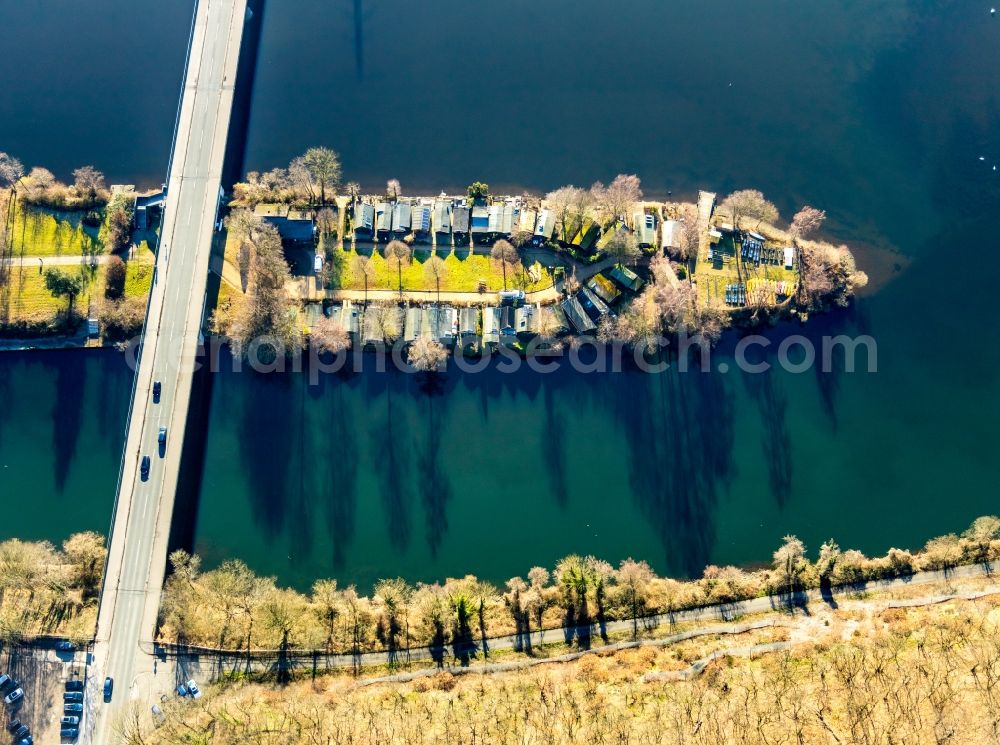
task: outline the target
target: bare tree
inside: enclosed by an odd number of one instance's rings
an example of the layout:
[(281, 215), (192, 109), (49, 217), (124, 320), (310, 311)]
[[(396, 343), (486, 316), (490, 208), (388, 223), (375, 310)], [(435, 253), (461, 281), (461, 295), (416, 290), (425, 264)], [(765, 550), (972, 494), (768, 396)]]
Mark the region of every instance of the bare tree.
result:
[(569, 185), (560, 188), (546, 195), (545, 200), (560, 226), (562, 240), (567, 243), (571, 242), (575, 235), (582, 227), (593, 201), (592, 193), (588, 190)]
[(74, 186), (78, 194), (88, 200), (93, 201), (99, 193), (105, 189), (105, 176), (93, 166), (87, 165), (73, 170), (74, 182)]
[(386, 246), (384, 250), (386, 259), (397, 263), (398, 284), (400, 295), (403, 291), (401, 275), (401, 269), (404, 264), (409, 264), (412, 257), (412, 248), (404, 242), (399, 240), (392, 240)]
[(773, 223), (778, 220), (779, 214), (774, 204), (768, 201), (760, 191), (751, 189), (734, 191), (724, 199), (719, 208), (721, 212), (727, 213), (732, 217), (734, 229), (742, 229), (742, 219), (751, 219), (756, 221), (755, 227), (759, 227), (762, 222)]
[(424, 271), (427, 278), (435, 282), (437, 293), (438, 302), (440, 305), (440, 287), (441, 281), (447, 274), (448, 269), (447, 264), (444, 260), (435, 254), (432, 254), (424, 264)]
[(304, 156), (299, 156), (292, 160), (287, 171), (290, 183), (292, 187), (298, 194), (306, 197), (310, 204), (315, 203), (316, 199), (316, 188), (317, 184), (309, 168), (307, 167)]
[(338, 154), (330, 148), (322, 147), (313, 147), (308, 149), (302, 157), (302, 165), (307, 172), (312, 183), (318, 184), (320, 191), (320, 205), (326, 204), (326, 192), (328, 188), (334, 191), (339, 183), (341, 172), (341, 166)]
[(367, 306), (368, 296), (368, 288), (369, 282), (375, 275), (375, 270), (370, 257), (364, 254), (359, 254), (355, 253), (351, 260), (351, 268), (353, 273), (362, 277), (364, 283), (365, 303)]
[(628, 216), (634, 204), (642, 200), (643, 194), (639, 177), (635, 175), (620, 174), (606, 187), (598, 181), (591, 188), (592, 197), (606, 215), (610, 224), (617, 219), (622, 219), (628, 223)]
[(448, 352), (440, 342), (429, 335), (421, 335), (409, 346), (408, 357), (409, 363), (418, 371), (427, 372), (440, 370), (448, 356)]
[(805, 238), (820, 228), (826, 217), (826, 212), (809, 206), (805, 206), (794, 215), (789, 229), (789, 233), (794, 241)]
[(346, 190), (352, 202), (356, 202), (359, 200), (361, 191), (360, 186), (357, 182), (349, 182), (346, 186)]
[(398, 200), (401, 194), (401, 186), (398, 179), (391, 179), (387, 181), (386, 192), (387, 197), (392, 201)]
[(619, 232), (611, 238), (604, 249), (606, 254), (610, 257), (614, 259), (617, 265), (624, 266), (633, 264), (638, 261), (642, 254), (635, 235), (633, 232)]
[(336, 229), (338, 224), (337, 214), (329, 207), (324, 207), (318, 211), (316, 219), (317, 226), (321, 235), (326, 236), (331, 236)]
[(498, 239), (494, 244), (491, 250), (491, 258), (500, 264), (503, 272), (503, 283), (505, 291), (507, 287), (506, 280), (506, 270), (509, 265), (512, 269), (517, 264), (520, 258), (516, 248), (509, 241), (502, 239)]
[(338, 354), (351, 346), (350, 335), (339, 320), (323, 316), (312, 327), (309, 338), (311, 344), (317, 351)]
[(0, 187), (10, 188), (16, 191), (19, 182), (24, 175), (24, 168), (21, 162), (17, 159), (4, 152), (0, 152)]

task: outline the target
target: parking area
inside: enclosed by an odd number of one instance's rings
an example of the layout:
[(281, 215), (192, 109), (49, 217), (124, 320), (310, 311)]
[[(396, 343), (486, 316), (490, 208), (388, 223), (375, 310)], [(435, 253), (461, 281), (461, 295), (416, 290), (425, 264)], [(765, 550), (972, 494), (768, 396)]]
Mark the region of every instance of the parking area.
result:
[[(59, 650), (53, 645), (5, 645), (0, 648), (0, 676), (6, 675), (11, 679), (4, 683), (3, 697), (20, 688), (24, 694), (12, 705), (4, 704), (2, 714), (3, 738), (15, 743), (29, 742), (33, 744), (66, 743), (76, 741), (76, 736), (62, 736), (60, 719), (65, 716), (79, 717), (81, 722), (91, 712), (96, 702), (93, 683), (87, 680), (87, 663), (90, 653), (85, 649)], [(29, 728), (30, 733), (19, 736), (8, 728), (14, 720), (19, 720), (20, 726)], [(68, 704), (80, 710), (71, 712), (63, 710)], [(64, 701), (67, 693), (80, 701)], [(76, 691), (67, 691), (67, 681), (70, 688), (80, 688)]]

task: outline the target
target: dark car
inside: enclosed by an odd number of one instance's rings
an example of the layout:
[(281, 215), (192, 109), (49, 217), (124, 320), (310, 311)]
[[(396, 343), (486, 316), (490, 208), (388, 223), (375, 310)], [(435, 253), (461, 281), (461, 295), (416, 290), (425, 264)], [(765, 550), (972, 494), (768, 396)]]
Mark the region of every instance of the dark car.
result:
[(60, 736), (63, 738), (72, 739), (76, 739), (78, 735), (78, 728), (72, 727), (68, 728), (60, 728)]
[(68, 703), (64, 705), (64, 714), (69, 715), (78, 714), (82, 714), (84, 709), (82, 703)]
[(156, 380), (153, 384), (152, 394), (153, 393), (154, 402), (158, 404), (161, 393), (161, 382)]
[(75, 679), (66, 681), (65, 686), (65, 691), (80, 691), (84, 690), (84, 682), (81, 680)]
[(33, 736), (29, 735), (20, 741), (19, 745), (33, 745), (34, 741)]
[(84, 699), (84, 694), (81, 692), (64, 692), (64, 702), (69, 703), (82, 702)]
[(0, 677), (0, 694), (4, 694), (10, 688), (14, 687), (15, 683), (8, 674), (2, 674)]
[(140, 469), (141, 476), (144, 480), (148, 477), (150, 469), (151, 461), (149, 456), (147, 455), (142, 457)]
[(14, 733), (15, 739), (21, 739), (27, 737), (30, 733), (30, 728), (26, 725), (22, 724)]
[(8, 723), (7, 727), (8, 731), (12, 733), (18, 729), (22, 724), (20, 720), (15, 718)]
[(103, 691), (105, 701), (110, 701), (112, 696), (113, 688), (113, 679), (110, 677), (106, 677), (104, 683)]
[(57, 651), (66, 652), (73, 652), (76, 650), (76, 646), (73, 642), (69, 641), (60, 641), (56, 646)]
[(167, 440), (167, 427), (161, 426), (158, 433), (158, 441), (160, 445), (165, 445)]

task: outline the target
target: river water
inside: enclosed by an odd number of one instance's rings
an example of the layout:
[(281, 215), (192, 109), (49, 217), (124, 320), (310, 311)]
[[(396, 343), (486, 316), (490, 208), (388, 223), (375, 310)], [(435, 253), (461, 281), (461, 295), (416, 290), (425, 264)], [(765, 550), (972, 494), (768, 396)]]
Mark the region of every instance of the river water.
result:
[[(339, 149), (347, 178), (373, 189), (396, 177), (408, 192), (457, 189), (478, 178), (501, 190), (545, 190), (636, 171), (650, 195), (758, 186), (788, 215), (805, 202), (828, 210), (827, 237), (855, 246), (874, 287), (852, 309), (811, 320), (806, 335), (867, 333), (879, 344), (877, 373), (724, 373), (698, 374), (450, 373), (433, 388), (399, 372), (333, 376), (312, 387), (304, 377), (217, 373), (206, 392), (205, 466), (185, 504), (192, 545), (211, 563), (234, 555), (299, 587), (327, 574), (366, 586), (381, 575), (426, 580), (470, 572), (497, 580), (572, 552), (646, 559), (663, 572), (698, 573), (704, 564), (765, 562), (783, 534), (796, 532), (814, 550), (826, 537), (871, 552), (916, 544), (997, 509), (997, 361), (993, 260), (1000, 248), (992, 221), (1000, 205), (1000, 69), (1000, 18), (969, 2), (677, 3), (648, 0), (498, 3), (270, 0), (253, 22), (262, 24), (244, 165), (257, 171), (280, 165), (312, 143)], [(80, 162), (95, 161), (118, 180), (155, 184), (165, 164), (190, 14), (183, 4), (109, 3), (128, 32), (106, 40), (76, 5), (58, 14), (0, 0), (7, 46), (58, 50), (14, 80), (21, 93), (0, 98), (0, 146), (63, 173)], [(113, 352), (3, 355), (0, 364), (0, 492), (31, 497), (0, 525), (0, 534), (60, 538), (78, 525), (106, 529), (129, 379)], [(731, 338), (715, 357), (731, 363)], [(113, 69), (122, 91), (102, 84)], [(798, 327), (768, 332), (777, 341)], [(71, 127), (70, 143), (53, 135)]]

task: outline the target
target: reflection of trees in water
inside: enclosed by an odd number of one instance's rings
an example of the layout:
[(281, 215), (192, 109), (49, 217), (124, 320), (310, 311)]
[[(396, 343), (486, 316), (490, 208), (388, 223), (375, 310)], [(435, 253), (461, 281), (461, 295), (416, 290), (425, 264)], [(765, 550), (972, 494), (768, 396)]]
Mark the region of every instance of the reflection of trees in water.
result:
[(345, 551), (353, 540), (357, 502), (358, 453), (355, 429), (357, 423), (348, 407), (345, 395), (346, 381), (324, 378), (325, 395), (331, 399), (328, 415), (323, 423), (329, 435), (317, 454), (327, 464), (327, 478), (319, 487), (318, 493), (326, 496), (327, 523), (333, 546), (333, 561), (336, 568), (342, 568), (345, 563)]
[(407, 483), (409, 461), (407, 447), (412, 431), (405, 426), (406, 400), (395, 402), (394, 397), (395, 376), (403, 374), (396, 372), (381, 373), (365, 373), (368, 392), (366, 398), (369, 403), (376, 400), (379, 391), (385, 396), (385, 414), (379, 419), (374, 420), (372, 430), (372, 464), (376, 469), (389, 537), (394, 547), (399, 551), (404, 551), (408, 546), (410, 537), (409, 492)]
[(86, 353), (101, 355), (99, 368), (101, 383), (97, 388), (98, 401), (96, 411), (96, 420), (98, 436), (110, 443), (110, 448), (116, 459), (120, 456), (121, 443), (124, 438), (126, 421), (132, 388), (133, 374), (126, 363), (124, 355), (116, 350), (96, 350)]
[(542, 436), (543, 461), (549, 466), (547, 470), (553, 494), (559, 507), (565, 507), (568, 503), (568, 487), (566, 475), (566, 459), (565, 416), (557, 407), (555, 397), (556, 381), (549, 381), (544, 390), (544, 403), (545, 415)]
[(302, 413), (299, 401), (301, 394), (299, 376), (278, 373), (260, 374), (246, 369), (242, 372), (227, 374), (222, 384), (241, 385), (245, 394), (234, 399), (233, 404), (239, 407), (240, 421), (235, 433), (239, 438), (240, 453), (255, 521), (269, 539), (273, 540), (283, 529), (289, 510), (289, 500), (293, 487), (301, 489), (301, 480), (297, 474), (295, 484), (290, 484), (292, 461), (301, 445), (300, 440)]
[(427, 544), (432, 557), (436, 555), (448, 526), (446, 509), (454, 494), (450, 478), (442, 464), (443, 426), (448, 398), (445, 394), (446, 378), (442, 374), (418, 374), (418, 397), (422, 397), (426, 404), (423, 417), (426, 433), (418, 450), (418, 487), (425, 514)]
[(743, 379), (747, 392), (757, 403), (761, 417), (761, 446), (768, 473), (771, 491), (779, 507), (783, 508), (791, 494), (792, 472), (792, 444), (786, 418), (787, 402), (787, 394), (783, 387), (777, 385), (775, 379), (776, 374), (773, 370), (758, 374), (744, 374)]
[(714, 515), (720, 487), (727, 487), (733, 473), (733, 397), (718, 374), (696, 372), (678, 373), (672, 368), (660, 374), (626, 373), (627, 378), (612, 386), (615, 395), (608, 398), (627, 442), (630, 478), (633, 498), (662, 544), (669, 566), (676, 566), (687, 574), (699, 574), (709, 562), (714, 541)]
[(70, 467), (76, 454), (83, 418), (83, 411), (88, 365), (82, 355), (67, 354), (60, 352), (42, 352), (41, 360), (44, 365), (55, 372), (55, 394), (51, 415), (53, 431), (53, 468), (55, 487), (60, 493), (64, 490)]

